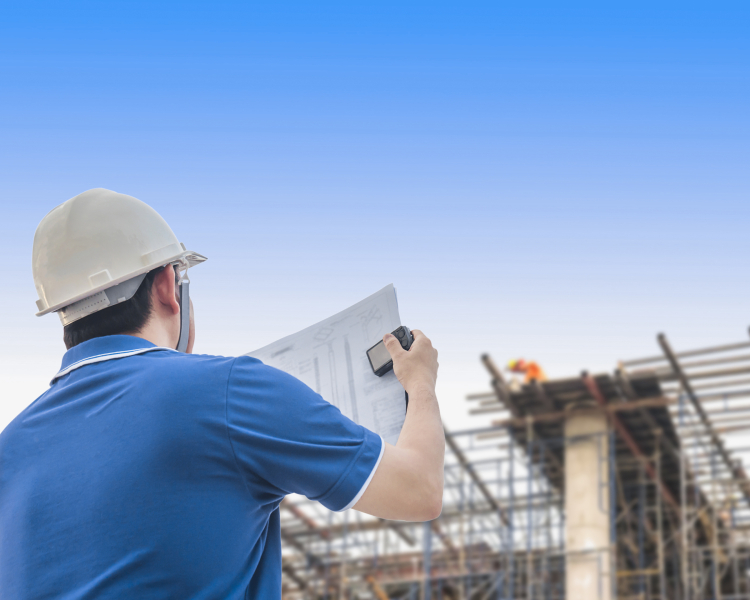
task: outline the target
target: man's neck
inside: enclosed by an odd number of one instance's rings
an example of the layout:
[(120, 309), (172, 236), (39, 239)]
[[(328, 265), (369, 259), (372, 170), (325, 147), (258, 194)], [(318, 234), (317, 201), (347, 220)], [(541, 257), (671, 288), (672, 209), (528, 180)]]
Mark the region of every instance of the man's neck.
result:
[(166, 327), (162, 326), (158, 321), (151, 320), (138, 332), (130, 333), (130, 335), (144, 339), (160, 347), (176, 348), (179, 335), (170, 334)]

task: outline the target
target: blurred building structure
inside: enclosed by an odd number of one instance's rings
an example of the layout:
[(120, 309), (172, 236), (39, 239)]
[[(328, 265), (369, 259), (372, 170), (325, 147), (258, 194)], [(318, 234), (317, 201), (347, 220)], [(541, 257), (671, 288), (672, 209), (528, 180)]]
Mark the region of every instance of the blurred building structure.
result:
[(481, 358), (488, 372), (491, 391), (468, 396), (472, 414), (487, 415), (490, 425), (469, 431), (447, 431), (444, 508), (440, 517), (428, 524), (382, 521), (353, 511), (333, 513), (306, 499), (288, 498), (282, 503), (283, 585), (285, 599), (544, 600), (750, 600), (750, 483), (741, 461), (750, 450), (739, 441), (750, 429), (750, 341), (676, 353), (662, 334), (658, 338), (662, 353), (652, 357), (621, 362), (612, 374), (589, 375), (509, 386), (489, 355)]

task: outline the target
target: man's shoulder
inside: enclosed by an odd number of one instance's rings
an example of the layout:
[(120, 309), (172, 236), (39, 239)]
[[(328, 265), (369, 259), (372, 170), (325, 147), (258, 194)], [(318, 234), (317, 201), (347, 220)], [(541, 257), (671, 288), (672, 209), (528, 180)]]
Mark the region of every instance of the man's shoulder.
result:
[(176, 376), (202, 379), (208, 377), (212, 379), (220, 378), (225, 381), (229, 380), (239, 383), (250, 380), (261, 384), (288, 385), (294, 385), (300, 382), (295, 378), (280, 370), (265, 364), (258, 359), (247, 355), (235, 356), (229, 356), (202, 354), (186, 354), (174, 352), (155, 352), (151, 355), (168, 363), (170, 371)]
[(188, 384), (201, 382), (206, 383), (210, 382), (225, 385), (238, 357), (204, 354), (188, 354), (165, 350), (145, 353), (140, 356), (139, 364), (132, 365), (137, 369), (142, 367), (151, 372), (157, 377), (159, 373), (167, 373), (170, 380), (178, 380)]
[(257, 359), (246, 355), (236, 356), (230, 356), (206, 354), (186, 354), (173, 351), (171, 352), (154, 352), (152, 355), (168, 362), (176, 366), (183, 367), (192, 371), (204, 371), (223, 370), (228, 372), (237, 369), (256, 371), (260, 373), (271, 371), (281, 372), (266, 365)]
[(258, 359), (247, 355), (243, 355), (233, 359), (231, 370), (230, 379), (232, 383), (240, 383), (251, 381), (255, 384), (268, 388), (270, 386), (277, 388), (295, 388), (300, 387), (308, 391), (310, 390), (304, 383), (295, 377), (277, 368), (267, 365)]
[[(296, 376), (266, 364), (259, 360), (248, 356), (235, 358), (227, 384), (227, 401), (230, 406), (238, 405), (247, 408), (251, 406), (272, 412), (274, 417), (284, 414), (289, 425), (295, 416), (326, 412), (332, 409), (338, 412), (337, 408), (326, 400), (306, 382)], [(313, 378), (309, 372), (300, 375), (314, 380), (313, 386), (320, 383), (316, 372)], [(309, 369), (314, 370), (312, 364)]]

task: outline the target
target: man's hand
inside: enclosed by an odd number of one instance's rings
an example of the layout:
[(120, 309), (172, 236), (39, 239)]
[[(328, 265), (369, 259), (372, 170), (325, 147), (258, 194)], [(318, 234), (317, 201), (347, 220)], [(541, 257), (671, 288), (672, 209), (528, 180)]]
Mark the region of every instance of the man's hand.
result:
[(419, 330), (414, 329), (412, 333), (414, 340), (409, 351), (404, 350), (396, 337), (389, 333), (384, 336), (383, 341), (393, 361), (394, 372), (407, 393), (412, 393), (419, 389), (434, 391), (436, 382), (438, 367), (438, 351), (434, 349), (430, 340)]
[(354, 508), (361, 511), (381, 518), (414, 521), (430, 520), (439, 516), (442, 506), (443, 484), (443, 466), (445, 441), (435, 389), (438, 366), (436, 351), (427, 337), (420, 330), (412, 330), (414, 341), (409, 351), (405, 351), (391, 333), (384, 336), (384, 342), (393, 360), (395, 373), (409, 396), (409, 406), (401, 433), (395, 446), (386, 443), (382, 459), (368, 487)]

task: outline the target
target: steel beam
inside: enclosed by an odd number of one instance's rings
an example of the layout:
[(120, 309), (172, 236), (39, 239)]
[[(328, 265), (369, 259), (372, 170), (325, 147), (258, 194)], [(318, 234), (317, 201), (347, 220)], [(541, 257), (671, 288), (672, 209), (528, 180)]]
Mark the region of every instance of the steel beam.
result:
[(722, 441), (714, 430), (710, 420), (697, 397), (688, 378), (679, 363), (677, 358), (663, 333), (660, 333), (657, 339), (665, 355), (695, 411), (708, 432), (710, 438), (729, 470), (738, 481), (748, 503), (750, 503), (750, 483), (743, 468), (732, 460)]
[[(617, 415), (613, 413), (610, 417), (613, 427), (635, 457), (643, 461), (645, 470), (651, 480), (655, 482), (659, 487), (664, 497), (677, 514), (680, 515), (681, 509), (679, 504), (670, 491), (665, 485), (662, 480), (658, 478), (656, 473), (648, 458), (641, 450), (637, 443)], [(600, 389), (594, 378), (587, 373), (582, 373), (582, 379), (587, 389), (600, 407), (605, 408), (607, 404), (606, 399)]]

